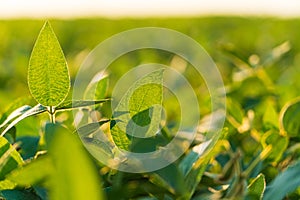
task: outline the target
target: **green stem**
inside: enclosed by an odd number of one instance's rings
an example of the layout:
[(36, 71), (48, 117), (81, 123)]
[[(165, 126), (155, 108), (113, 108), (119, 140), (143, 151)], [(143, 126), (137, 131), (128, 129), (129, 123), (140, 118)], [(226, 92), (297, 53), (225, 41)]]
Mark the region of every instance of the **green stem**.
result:
[(260, 154), (259, 156), (254, 159), (254, 160), (250, 165), (242, 174), (243, 177), (248, 177), (250, 174), (259, 163), (261, 161), (265, 160), (270, 153), (271, 153), (272, 147), (271, 145), (268, 145)]
[(55, 121), (55, 110), (53, 106), (50, 106), (49, 109), (50, 119), (51, 123), (53, 123), (54, 125)]

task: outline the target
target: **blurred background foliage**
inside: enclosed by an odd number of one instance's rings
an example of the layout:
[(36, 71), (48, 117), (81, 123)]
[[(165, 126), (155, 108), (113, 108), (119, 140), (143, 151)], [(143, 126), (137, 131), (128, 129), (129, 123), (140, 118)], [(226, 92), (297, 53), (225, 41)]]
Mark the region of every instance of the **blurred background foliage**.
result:
[[(228, 17), (203, 17), (199, 18), (177, 18), (125, 19), (92, 19), (50, 20), (67, 59), (72, 82), (78, 69), (86, 56), (101, 42), (113, 35), (132, 28), (152, 26), (169, 28), (182, 32), (199, 42), (210, 55), (221, 72), (227, 93), (227, 116), (225, 125), (228, 129), (227, 140), (221, 140), (213, 158), (207, 168), (207, 172), (196, 189), (195, 196), (203, 199), (202, 193), (208, 193), (207, 188), (215, 188), (214, 195), (223, 192), (228, 189), (220, 188), (229, 182), (233, 189), (227, 191), (227, 197), (233, 197), (239, 194), (239, 188), (232, 183), (241, 183), (246, 180), (233, 180), (232, 176), (234, 167), (237, 177), (246, 176), (248, 186), (250, 181), (260, 173), (264, 174), (267, 184), (271, 182), (280, 172), (296, 160), (299, 154), (299, 122), (293, 118), (299, 111), (299, 107), (291, 108), (283, 121), (284, 125), (280, 125), (280, 111), (287, 102), (300, 95), (300, 80), (298, 76), (300, 69), (300, 19), (295, 19)], [(13, 110), (23, 104), (33, 105), (27, 85), (27, 69), (31, 51), (44, 20), (23, 20), (0, 20), (0, 113), (10, 113), (7, 109)], [(112, 83), (116, 80), (131, 67), (145, 63), (154, 62), (168, 65), (174, 61), (174, 55), (167, 52), (157, 52), (153, 50), (144, 50), (135, 52), (131, 52), (117, 59), (112, 65), (109, 78)], [(36, 120), (36, 116), (24, 120), (16, 126), (17, 134), (17, 140), (24, 140), (20, 154), (26, 159), (34, 156), (38, 147), (40, 125), (48, 116), (37, 116), (43, 120)], [(201, 84), (197, 94), (200, 99), (201, 115), (209, 114), (209, 96)], [(108, 191), (111, 184), (108, 169), (99, 164), (108, 196), (113, 194)], [(194, 76), (193, 69), (188, 68), (184, 73), (190, 78), (190, 83), (197, 88), (202, 81), (198, 76)], [(72, 125), (72, 119), (68, 118), (69, 113), (58, 115), (58, 121), (63, 121), (68, 125)], [(296, 191), (292, 196), (296, 199), (300, 197), (300, 192)], [(121, 195), (130, 194), (117, 187)], [(125, 178), (115, 178), (131, 180), (131, 175), (126, 174)], [(172, 103), (170, 109), (176, 119), (176, 109), (172, 110)], [(21, 97), (23, 101), (17, 100), (19, 105), (15, 105), (15, 100)], [(203, 130), (200, 124), (199, 133)], [(287, 133), (282, 132), (288, 128)]]
[[(169, 28), (179, 31), (193, 38), (203, 46), (217, 64), (223, 76), (225, 84), (232, 82), (232, 73), (237, 70), (234, 61), (230, 56), (238, 52), (240, 58), (248, 61), (251, 55), (258, 55), (251, 58), (261, 60), (267, 58), (274, 47), (288, 41), (291, 46), (290, 52), (283, 57), (278, 63), (269, 63), (269, 65), (277, 65), (271, 70), (272, 77), (279, 78), (280, 85), (289, 85), (293, 84), (294, 90), (290, 92), (289, 97), (295, 96), (299, 84), (297, 78), (293, 78), (295, 73), (284, 74), (283, 72), (287, 71), (288, 66), (296, 66), (293, 70), (297, 70), (297, 66), (300, 63), (300, 40), (299, 36), (300, 24), (298, 19), (251, 18), (227, 17), (209, 17), (203, 18), (131, 19), (87, 19), (65, 20), (50, 20), (60, 42), (66, 56), (73, 79), (78, 68), (85, 57), (97, 44), (111, 36), (122, 31), (138, 27), (153, 26)], [(6, 105), (18, 97), (23, 96), (29, 96), (29, 92), (26, 84), (27, 70), (28, 63), (33, 45), (44, 20), (29, 20), (0, 20), (0, 106), (0, 111), (4, 110)], [(122, 60), (123, 66), (132, 65), (144, 58), (155, 57), (155, 53), (147, 53), (137, 55), (141, 58), (130, 59), (130, 57)], [(153, 58), (157, 61), (162, 62), (162, 58)], [(167, 61), (170, 62), (170, 56)]]

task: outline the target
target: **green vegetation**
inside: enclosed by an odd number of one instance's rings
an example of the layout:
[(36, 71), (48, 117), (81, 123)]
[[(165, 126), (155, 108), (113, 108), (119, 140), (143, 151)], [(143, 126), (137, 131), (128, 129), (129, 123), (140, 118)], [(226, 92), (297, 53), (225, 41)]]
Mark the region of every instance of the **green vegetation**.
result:
[[(300, 20), (296, 19), (285, 20), (266, 18), (241, 18), (211, 17), (213, 18), (117, 20), (98, 19), (70, 20), (66, 21), (51, 20), (52, 29), (47, 21), (41, 30), (44, 20), (24, 20), (0, 21), (0, 134), (0, 198), (9, 199), (171, 199), (300, 199), (299, 163), (300, 101), (299, 96), (300, 80), (297, 75), (300, 70)], [(219, 133), (214, 133), (210, 141), (204, 141), (203, 137), (210, 135), (205, 128), (206, 121), (213, 115), (210, 108), (210, 96), (202, 77), (195, 72), (192, 66), (169, 52), (147, 49), (131, 52), (120, 57), (111, 64), (108, 74), (95, 82), (91, 82), (84, 95), (85, 99), (72, 100), (72, 84), (79, 66), (87, 54), (100, 42), (112, 35), (128, 29), (147, 26), (155, 26), (175, 29), (195, 39), (206, 49), (216, 63), (223, 77), (227, 93), (227, 111), (224, 129)], [(123, 149), (138, 152), (149, 152), (168, 144), (176, 132), (181, 117), (178, 102), (171, 97), (165, 98), (162, 94), (163, 69), (145, 75), (133, 84), (115, 109), (111, 112), (109, 98), (116, 81), (133, 66), (153, 62), (171, 65), (179, 62), (185, 66), (182, 72), (188, 79), (194, 89), (199, 100), (201, 119), (196, 138), (188, 151), (175, 162), (162, 169), (149, 173), (126, 173), (109, 168), (92, 157), (81, 144), (80, 139), (87, 141), (86, 148), (90, 151), (98, 151), (101, 145), (103, 155), (110, 159), (117, 153), (109, 150), (105, 145), (115, 145)], [(151, 135), (161, 119), (161, 105), (168, 109), (167, 117), (161, 127), (161, 133), (148, 140), (132, 139), (136, 134)], [(87, 118), (81, 119), (81, 128), (75, 131), (73, 114), (70, 109), (89, 114)], [(112, 140), (102, 142), (94, 132), (100, 127)], [(149, 129), (141, 131), (132, 125), (132, 121), (143, 127), (147, 125)], [(131, 131), (131, 138), (122, 130)], [(129, 108), (125, 114), (121, 113), (125, 108)]]

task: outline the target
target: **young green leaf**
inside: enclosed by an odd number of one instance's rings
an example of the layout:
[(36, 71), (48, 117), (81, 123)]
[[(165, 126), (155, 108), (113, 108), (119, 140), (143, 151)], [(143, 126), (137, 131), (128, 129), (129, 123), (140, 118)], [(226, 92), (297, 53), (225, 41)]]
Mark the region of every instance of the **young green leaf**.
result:
[(259, 174), (250, 184), (248, 187), (247, 199), (262, 199), (264, 191), (266, 187), (266, 185), (265, 178), (263, 174)]
[(273, 105), (272, 104), (268, 104), (266, 108), (265, 112), (263, 116), (263, 122), (265, 126), (270, 125), (276, 128), (278, 128), (278, 114), (275, 109)]
[[(161, 69), (152, 72), (146, 75), (134, 83), (129, 89), (123, 97), (114, 111), (113, 115), (117, 120), (111, 122), (111, 133), (114, 141), (117, 146), (125, 150), (128, 150), (130, 145), (130, 141), (126, 134), (133, 136), (142, 138), (154, 136), (158, 130), (161, 118), (162, 93), (163, 69)], [(120, 112), (123, 115), (119, 115)]]
[(70, 85), (70, 79), (67, 64), (62, 50), (54, 32), (53, 31), (49, 22), (46, 22), (43, 27), (38, 37), (33, 49), (30, 60), (29, 64), (28, 75), (28, 83), (31, 94), (35, 98), (37, 102), (45, 106), (56, 106), (60, 104), (66, 97), (69, 91)]
[(84, 99), (89, 100), (97, 100), (105, 98), (108, 86), (108, 78), (107, 76), (103, 76), (103, 72), (98, 73), (100, 74), (96, 74), (96, 75), (92, 80), (88, 86), (84, 94)]
[(271, 130), (264, 134), (261, 140), (262, 145), (265, 149), (268, 145), (272, 145), (272, 149), (270, 153), (267, 158), (267, 160), (274, 162), (278, 162), (282, 156), (287, 147), (289, 142), (288, 137), (280, 135), (277, 131)]

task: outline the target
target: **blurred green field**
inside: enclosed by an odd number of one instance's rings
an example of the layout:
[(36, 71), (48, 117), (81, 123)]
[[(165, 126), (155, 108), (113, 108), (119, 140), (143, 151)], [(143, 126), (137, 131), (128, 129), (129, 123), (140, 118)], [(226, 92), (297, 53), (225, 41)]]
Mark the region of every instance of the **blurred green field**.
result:
[[(261, 178), (262, 182), (260, 196), (265, 189), (265, 183), (268, 187), (266, 199), (285, 195), (295, 199), (300, 199), (299, 180), (295, 179), (282, 191), (276, 191), (285, 184), (285, 178), (299, 173), (299, 168), (288, 167), (296, 163), (299, 167), (300, 145), (300, 124), (298, 119), (300, 115), (300, 99), (287, 105), (289, 101), (300, 96), (300, 19), (295, 19), (228, 17), (200, 17), (198, 18), (180, 18), (118, 19), (73, 19), (65, 20), (49, 19), (57, 36), (68, 62), (72, 83), (81, 64), (90, 51), (107, 38), (123, 31), (139, 27), (161, 27), (176, 30), (189, 36), (201, 44), (213, 59), (219, 69), (226, 87), (227, 112), (224, 127), (224, 138), (220, 139), (213, 148), (212, 154), (208, 153), (206, 158), (201, 160), (202, 153), (195, 153), (193, 147), (201, 146), (207, 130), (200, 130), (205, 121), (200, 120), (197, 132), (197, 138), (187, 152), (173, 164), (152, 174), (129, 174), (115, 171), (94, 160), (103, 183), (104, 192), (109, 200), (124, 197), (132, 198), (154, 196), (160, 199), (164, 197), (181, 198), (183, 193), (181, 165), (190, 167), (191, 172), (183, 179), (194, 187), (186, 190), (189, 197), (196, 199), (211, 199), (217, 195), (231, 199), (252, 195), (250, 186), (254, 177)], [(33, 100), (25, 100), (31, 96), (27, 84), (27, 70), (30, 56), (34, 43), (45, 20), (18, 19), (20, 20), (0, 20), (0, 114), (2, 122), (14, 110), (24, 104), (37, 105)], [(39, 151), (44, 149), (43, 132), (47, 132), (45, 125), (48, 118), (44, 115), (28, 117), (19, 123), (9, 133), (16, 136), (16, 141), (21, 141), (20, 154), (24, 160), (32, 159), (31, 163), (35, 163), (34, 157)], [(119, 78), (132, 67), (145, 63), (159, 63), (169, 65), (175, 57), (173, 53), (145, 48), (144, 50), (131, 52), (115, 60), (108, 71), (110, 90)], [(201, 117), (211, 117), (210, 96), (201, 77), (196, 76), (192, 68), (184, 68), (183, 72), (198, 95)], [(175, 133), (180, 117), (177, 101), (171, 98), (167, 108), (171, 112), (166, 121), (166, 128)], [(72, 113), (67, 111), (57, 115), (57, 122), (62, 123), (72, 131), (74, 130)], [(101, 115), (110, 119), (109, 104), (105, 104), (90, 111), (90, 116), (98, 114), (93, 120), (97, 121)], [(141, 183), (145, 181), (152, 190), (147, 191)], [(193, 162), (189, 161), (189, 155), (198, 156)], [(34, 188), (29, 192), (34, 193), (42, 188)], [(59, 148), (64, 149), (65, 144), (61, 142)], [(16, 142), (6, 134), (11, 143)], [(288, 172), (282, 175), (284, 168)], [(163, 184), (156, 180), (164, 180)], [(24, 191), (28, 189), (25, 183)], [(64, 170), (69, 171), (68, 165)], [(179, 173), (174, 175), (174, 170)], [(199, 166), (194, 168), (198, 162)]]
[[(234, 64), (230, 55), (226, 52), (229, 48), (236, 52), (243, 58), (247, 60), (252, 54), (256, 54), (262, 58), (266, 58), (274, 47), (288, 41), (291, 45), (291, 50), (276, 65), (278, 69), (273, 70), (274, 76), (278, 76), (289, 66), (298, 66), (300, 63), (300, 19), (254, 18), (226, 17), (204, 17), (202, 18), (138, 19), (87, 19), (65, 20), (50, 20), (60, 42), (68, 61), (71, 74), (73, 78), (78, 68), (85, 57), (97, 44), (115, 34), (132, 28), (152, 26), (170, 28), (186, 34), (200, 43), (209, 53), (220, 69), (226, 83), (231, 81), (232, 70), (234, 70)], [(27, 69), (29, 59), (32, 48), (44, 20), (33, 20), (22, 19), (18, 20), (0, 20), (0, 111), (2, 111), (8, 103), (21, 96), (28, 96), (29, 92), (26, 85)], [(296, 80), (287, 80), (288, 84), (293, 84), (294, 91), (298, 91), (299, 85)], [(297, 94), (290, 94), (291, 97)], [(134, 64), (139, 64), (137, 60)]]

